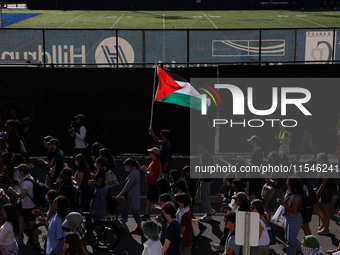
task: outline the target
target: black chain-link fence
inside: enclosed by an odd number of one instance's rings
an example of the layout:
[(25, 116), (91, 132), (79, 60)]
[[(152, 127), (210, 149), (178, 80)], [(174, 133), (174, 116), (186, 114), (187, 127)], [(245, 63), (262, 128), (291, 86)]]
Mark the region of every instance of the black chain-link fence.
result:
[(173, 30), (169, 29), (163, 30), (125, 30), (117, 29), (113, 30), (61, 29), (6, 29), (0, 29), (0, 59), (3, 65), (7, 60), (32, 60), (39, 61), (46, 67), (96, 67), (117, 68), (128, 67), (135, 68), (152, 67), (157, 63), (161, 63), (167, 67), (192, 67), (213, 66), (219, 64), (251, 64), (266, 65), (325, 63), (329, 64), (340, 61), (339, 36), (339, 28), (311, 29), (255, 29), (233, 30), (186, 30)]

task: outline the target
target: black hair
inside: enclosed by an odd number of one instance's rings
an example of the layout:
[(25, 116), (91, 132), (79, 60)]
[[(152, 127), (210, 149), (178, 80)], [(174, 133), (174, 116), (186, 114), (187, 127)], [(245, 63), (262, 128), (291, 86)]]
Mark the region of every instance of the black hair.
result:
[(232, 183), (239, 191), (244, 191), (244, 189), (246, 186), (246, 184), (240, 179), (234, 179)]
[(171, 171), (170, 172), (170, 176), (174, 179), (175, 183), (180, 177), (181, 179), (182, 175), (180, 171), (176, 169), (175, 169)]
[(92, 155), (94, 158), (95, 159), (99, 157), (99, 150), (105, 147), (99, 142), (95, 142), (91, 147), (91, 151)]
[(58, 213), (63, 220), (65, 220), (66, 216), (70, 213), (70, 205), (69, 201), (65, 196), (61, 195), (60, 195), (56, 198), (57, 200), (57, 209)]
[(14, 168), (15, 167), (16, 167), (20, 165), (20, 164), (24, 164), (25, 161), (23, 155), (19, 153), (16, 153), (12, 155), (11, 162)]
[(291, 191), (295, 194), (303, 194), (304, 190), (303, 189), (303, 185), (301, 181), (298, 177), (294, 176), (289, 176), (287, 182), (288, 180), (288, 183), (291, 187)]
[(53, 202), (60, 194), (59, 192), (53, 189), (52, 189), (47, 192), (47, 196), (49, 199), (50, 204), (54, 203)]
[(53, 138), (54, 137), (47, 135), (49, 136), (45, 136), (44, 139), (44, 141), (47, 142), (51, 141)]
[(103, 148), (99, 150), (99, 154), (104, 158), (107, 158), (108, 162), (107, 165), (108, 169), (112, 170), (116, 167), (116, 163), (114, 157), (110, 151), (106, 148)]
[(167, 193), (163, 193), (165, 194), (161, 194), (159, 197), (159, 199), (165, 203), (167, 202), (171, 202), (171, 198), (169, 194)]
[(162, 209), (165, 213), (170, 215), (171, 217), (171, 218), (175, 219), (176, 217), (176, 213), (177, 211), (175, 205), (171, 202), (166, 202), (162, 207)]
[(124, 166), (127, 166), (131, 165), (131, 166), (136, 168), (139, 169), (140, 167), (140, 166), (139, 162), (133, 159), (129, 158), (127, 158), (123, 163)]
[(89, 166), (85, 157), (83, 154), (78, 154), (77, 156), (76, 154), (75, 160), (78, 161), (79, 161), (79, 163), (77, 167), (78, 171), (76, 172), (76, 176), (78, 172), (81, 168), (82, 169), (85, 171), (85, 175), (88, 177), (90, 177), (90, 173), (91, 173)]
[(69, 244), (68, 253), (70, 255), (86, 255), (87, 253), (77, 233), (71, 232), (72, 233), (68, 233), (65, 237), (65, 243)]
[(236, 213), (234, 212), (228, 212), (224, 217), (226, 221), (231, 221), (229, 222), (235, 223), (236, 221)]
[(163, 137), (164, 135), (169, 141), (170, 137), (170, 131), (166, 129), (163, 129), (159, 132), (162, 133)]
[(63, 174), (67, 175), (70, 180), (73, 175), (73, 170), (71, 168), (67, 167), (66, 167), (62, 170)]
[(190, 172), (191, 167), (188, 165), (184, 167), (183, 166), (182, 172), (183, 172), (189, 173), (187, 172), (191, 173)]
[(160, 192), (160, 194), (163, 194), (168, 192), (171, 191), (171, 188), (168, 182), (163, 178), (160, 178), (156, 181), (156, 185)]
[(4, 209), (8, 215), (7, 216), (7, 222), (11, 222), (13, 227), (13, 230), (16, 236), (17, 234), (18, 236), (20, 228), (19, 225), (17, 213), (15, 208), (14, 205), (10, 204), (7, 204), (3, 206)]
[(7, 163), (8, 166), (12, 168), (13, 167), (12, 164), (11, 160), (12, 156), (12, 153), (8, 152), (4, 152), (1, 156), (2, 162), (5, 163), (3, 162)]
[(108, 163), (108, 162), (107, 158), (96, 158), (96, 160), (98, 163), (99, 164), (100, 164), (102, 168), (106, 167)]
[(190, 205), (190, 199), (188, 195), (186, 193), (182, 192), (175, 195), (175, 201), (178, 203), (179, 202), (184, 204), (184, 207), (186, 207)]

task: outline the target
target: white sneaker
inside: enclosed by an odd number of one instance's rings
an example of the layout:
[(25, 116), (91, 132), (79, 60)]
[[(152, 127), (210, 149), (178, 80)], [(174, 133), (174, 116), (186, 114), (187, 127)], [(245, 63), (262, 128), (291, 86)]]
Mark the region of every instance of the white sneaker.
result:
[(213, 220), (212, 216), (206, 215), (205, 215), (202, 217), (198, 219), (202, 222), (208, 222)]
[(224, 247), (219, 244), (212, 244), (212, 247), (217, 250), (220, 251), (224, 251), (225, 249), (225, 247)]
[(216, 213), (217, 212), (213, 209), (212, 209), (209, 214), (209, 216), (215, 215)]
[(30, 163), (27, 165), (29, 169), (31, 169), (35, 167), (36, 166), (32, 163)]

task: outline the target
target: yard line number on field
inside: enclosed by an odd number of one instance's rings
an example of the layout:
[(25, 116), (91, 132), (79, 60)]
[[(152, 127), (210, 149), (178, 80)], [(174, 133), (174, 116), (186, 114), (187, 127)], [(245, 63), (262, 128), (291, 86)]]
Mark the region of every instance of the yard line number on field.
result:
[(111, 29), (114, 27), (125, 14), (124, 12), (119, 18), (110, 28)]
[(204, 12), (203, 14), (212, 24), (217, 30), (218, 28), (209, 18)]
[(73, 19), (58, 27), (59, 28), (63, 27), (64, 26), (77, 19), (83, 16), (84, 15), (86, 14), (84, 13), (79, 16)]

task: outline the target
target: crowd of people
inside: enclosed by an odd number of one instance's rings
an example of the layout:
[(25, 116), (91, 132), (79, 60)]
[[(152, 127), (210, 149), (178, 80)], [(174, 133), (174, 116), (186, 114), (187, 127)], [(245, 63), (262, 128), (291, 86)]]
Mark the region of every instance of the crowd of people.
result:
[[(59, 140), (50, 136), (44, 137), (44, 145), (47, 150), (47, 160), (38, 159), (46, 168), (46, 184), (49, 188), (46, 198), (49, 207), (47, 212), (40, 211), (34, 201), (34, 179), (29, 170), (34, 167), (20, 148), (20, 138), (11, 120), (7, 121), (8, 129), (7, 136), (0, 138), (1, 167), (0, 174), (2, 186), (0, 195), (8, 199), (3, 204), (0, 233), (0, 249), (3, 255), (18, 254), (18, 246), (23, 240), (23, 233), (26, 222), (32, 227), (38, 222), (42, 223), (48, 231), (46, 247), (46, 255), (77, 254), (82, 255), (87, 254), (84, 238), (85, 233), (80, 212), (94, 212), (94, 221), (110, 215), (116, 215), (116, 207), (123, 197), (120, 231), (124, 232), (128, 230), (127, 223), (129, 213), (133, 216), (136, 226), (130, 234), (143, 234), (148, 239), (144, 244), (143, 255), (151, 254), (182, 255), (191, 254), (193, 243), (208, 229), (203, 223), (212, 221), (216, 212), (212, 207), (210, 201), (210, 190), (214, 179), (202, 177), (197, 182), (190, 178), (190, 165), (184, 166), (182, 170), (172, 169), (171, 162), (172, 155), (169, 130), (160, 130), (160, 140), (150, 126), (149, 131), (150, 135), (157, 146), (147, 149), (151, 164), (141, 166), (139, 162), (132, 158), (126, 158), (123, 163), (124, 168), (128, 175), (124, 184), (119, 184), (116, 174), (116, 163), (111, 151), (98, 142), (92, 144), (86, 139), (88, 131), (84, 114), (80, 114), (75, 117), (76, 127), (68, 131), (75, 141), (73, 160), (70, 167), (67, 165), (65, 155), (61, 149)], [(222, 251), (224, 255), (242, 255), (242, 246), (235, 243), (236, 215), (239, 211), (259, 213), (259, 246), (251, 247), (250, 254), (266, 255), (270, 253), (271, 236), (270, 231), (271, 216), (281, 207), (284, 212), (286, 222), (282, 225), (286, 242), (285, 248), (288, 255), (293, 255), (298, 251), (304, 254), (322, 254), (322, 250), (316, 237), (312, 235), (309, 226), (313, 209), (322, 222), (317, 233), (322, 236), (330, 233), (330, 224), (329, 207), (336, 185), (334, 180), (321, 176), (316, 180), (315, 189), (311, 189), (308, 181), (302, 176), (295, 175), (285, 179), (276, 176), (264, 174), (258, 179), (240, 179), (236, 174), (228, 174), (223, 181), (224, 194), (220, 194), (222, 201), (221, 210), (225, 212), (223, 234), (218, 243), (211, 245), (217, 251)], [(279, 150), (270, 152), (268, 156), (271, 164), (276, 167), (289, 162), (291, 134), (280, 124), (280, 133), (275, 137)], [(238, 162), (234, 167), (262, 165), (264, 157), (260, 138), (254, 134), (248, 141), (254, 150), (251, 158), (238, 157)], [(315, 164), (330, 164), (327, 155), (323, 153), (316, 154), (308, 129), (303, 134), (299, 153), (295, 161), (299, 161), (306, 140), (315, 157)], [(199, 141), (197, 148), (201, 155), (200, 165), (213, 165), (213, 156), (209, 152), (205, 141)], [(144, 178), (147, 185), (146, 195), (147, 203), (144, 215), (140, 215), (140, 179)], [(197, 220), (193, 213), (197, 195), (202, 203), (206, 214)], [(261, 186), (265, 183), (275, 190), (269, 200), (261, 194)], [(301, 228), (306, 236), (300, 241), (297, 237)], [(162, 212), (152, 220), (151, 211)], [(327, 252), (332, 253), (340, 250), (340, 246)], [(38, 242), (36, 231), (33, 236), (33, 242)], [(309, 212), (303, 209), (308, 208)]]

